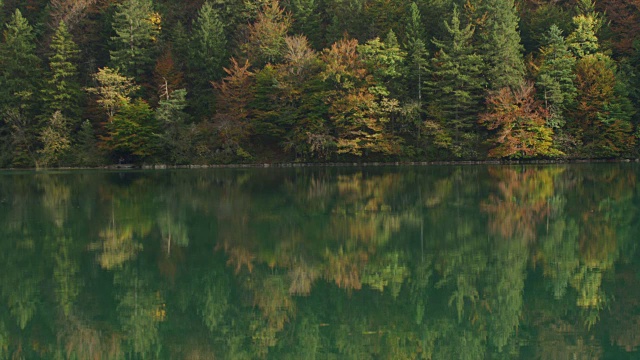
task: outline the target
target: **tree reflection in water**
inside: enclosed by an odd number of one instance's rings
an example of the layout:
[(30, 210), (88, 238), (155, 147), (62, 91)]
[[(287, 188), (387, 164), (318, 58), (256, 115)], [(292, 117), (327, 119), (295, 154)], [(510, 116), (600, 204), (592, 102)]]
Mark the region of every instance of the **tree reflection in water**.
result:
[(638, 345), (636, 307), (637, 269), (634, 236), (637, 232), (637, 166), (628, 164), (532, 166), (468, 166), (260, 169), (224, 169), (193, 171), (138, 172), (3, 173), (0, 177), (0, 220), (2, 224), (0, 262), (0, 340), (0, 358), (148, 358), (311, 359), (315, 358), (448, 359), (522, 358), (527, 359), (598, 359), (616, 353), (635, 352)]

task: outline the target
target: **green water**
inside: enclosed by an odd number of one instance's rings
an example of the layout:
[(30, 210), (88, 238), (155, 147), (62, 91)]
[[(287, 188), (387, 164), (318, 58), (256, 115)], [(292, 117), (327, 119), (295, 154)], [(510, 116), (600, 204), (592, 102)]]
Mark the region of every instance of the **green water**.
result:
[(141, 172), (0, 172), (0, 358), (35, 359), (526, 359), (637, 359), (640, 342), (640, 262), (637, 253), (640, 195), (636, 185), (640, 167), (634, 164), (580, 164), (545, 166), (475, 166), (224, 169)]

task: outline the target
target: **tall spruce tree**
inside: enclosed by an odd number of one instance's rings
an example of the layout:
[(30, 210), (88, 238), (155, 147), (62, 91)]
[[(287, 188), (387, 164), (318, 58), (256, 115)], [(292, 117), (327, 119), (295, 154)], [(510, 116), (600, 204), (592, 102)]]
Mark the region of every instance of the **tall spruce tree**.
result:
[(49, 69), (49, 73), (42, 94), (45, 106), (45, 110), (49, 116), (58, 111), (73, 123), (79, 118), (80, 112), (79, 99), (82, 93), (81, 88), (78, 82), (78, 72), (76, 63), (80, 52), (68, 31), (65, 23), (61, 21), (54, 35), (50, 46)]
[(34, 108), (38, 100), (36, 95), (40, 85), (41, 73), (40, 59), (36, 55), (35, 35), (32, 28), (17, 8), (10, 21), (6, 25), (6, 29), (3, 34), (3, 42), (0, 46), (0, 110), (5, 111), (9, 108), (19, 108), (27, 111), (27, 115), (34, 115)]
[(478, 114), (481, 110), (485, 84), (482, 72), (482, 57), (477, 54), (472, 42), (474, 28), (469, 24), (462, 28), (457, 7), (454, 7), (452, 18), (450, 22), (445, 22), (445, 26), (449, 34), (445, 40), (432, 40), (439, 49), (432, 61), (432, 70), (431, 79), (427, 82), (430, 98), (429, 117), (434, 120), (440, 129), (436, 142), (442, 147), (448, 148), (455, 157), (465, 157), (474, 156), (472, 147), (478, 142), (476, 120)]
[(221, 20), (219, 15), (210, 2), (205, 2), (199, 11), (198, 16), (193, 25), (193, 30), (191, 42), (189, 69), (193, 86), (192, 91), (194, 100), (192, 105), (197, 113), (202, 115), (211, 113), (215, 99), (213, 89), (211, 85), (211, 81), (218, 81), (224, 73), (223, 67), (227, 58), (226, 45), (227, 45), (223, 22)]
[(0, 46), (0, 137), (2, 144), (0, 158), (4, 165), (23, 166), (33, 166), (36, 161), (36, 154), (38, 123), (34, 120), (38, 112), (37, 106), (39, 102), (38, 91), (40, 87), (41, 72), (40, 61), (36, 54), (36, 45), (33, 29), (17, 9), (8, 23), (3, 34), (3, 41)]
[(477, 36), (486, 67), (485, 71), (489, 87), (495, 91), (507, 86), (515, 88), (523, 82), (525, 70), (522, 52), (523, 48), (520, 42), (521, 40), (518, 28), (519, 18), (515, 7), (514, 0), (484, 0), (479, 3), (479, 10), (476, 14), (479, 25)]
[(406, 36), (406, 44), (405, 46), (407, 54), (406, 58), (408, 87), (410, 93), (410, 97), (421, 105), (423, 94), (423, 83), (426, 77), (428, 66), (428, 54), (420, 11), (416, 3), (412, 2), (410, 8), (407, 21)]
[(160, 30), (160, 17), (153, 9), (152, 0), (126, 0), (117, 5), (112, 27), (116, 35), (111, 37), (112, 47), (110, 54), (112, 66), (116, 68), (123, 74), (141, 80), (142, 76), (148, 74), (153, 62), (153, 52)]
[(576, 89), (574, 83), (575, 76), (574, 71), (576, 59), (569, 50), (561, 31), (556, 25), (552, 25), (545, 39), (547, 44), (540, 50), (543, 60), (540, 66), (536, 79), (536, 84), (545, 107), (550, 116), (546, 123), (553, 128), (558, 128), (563, 127), (565, 123), (564, 112), (574, 101), (576, 94)]

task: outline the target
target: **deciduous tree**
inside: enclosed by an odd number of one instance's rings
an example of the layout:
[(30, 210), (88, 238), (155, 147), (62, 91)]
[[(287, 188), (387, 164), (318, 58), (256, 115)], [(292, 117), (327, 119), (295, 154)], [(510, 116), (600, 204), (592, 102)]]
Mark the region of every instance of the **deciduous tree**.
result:
[(535, 87), (530, 83), (523, 83), (518, 89), (512, 89), (507, 86), (487, 99), (488, 107), (488, 112), (481, 115), (479, 122), (484, 125), (490, 130), (497, 130), (490, 142), (496, 146), (489, 151), (489, 156), (500, 158), (527, 158), (543, 156), (550, 157), (561, 155), (559, 151), (554, 148), (552, 141), (553, 130), (545, 124), (548, 115), (541, 102), (535, 99)]

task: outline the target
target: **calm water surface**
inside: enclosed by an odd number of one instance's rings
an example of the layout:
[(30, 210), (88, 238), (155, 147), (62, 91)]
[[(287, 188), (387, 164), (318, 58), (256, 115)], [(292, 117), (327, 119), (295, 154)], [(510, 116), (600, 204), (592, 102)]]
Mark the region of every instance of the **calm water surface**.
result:
[(638, 250), (640, 193), (636, 185), (640, 167), (634, 164), (580, 164), (547, 166), (480, 166), (252, 169), (225, 169), (141, 172), (0, 172), (0, 359), (482, 359), (636, 359), (640, 357), (640, 265)]

